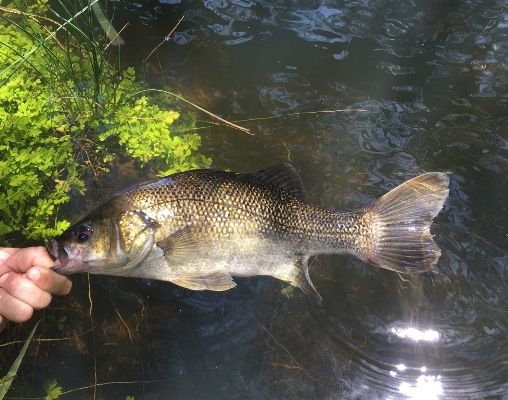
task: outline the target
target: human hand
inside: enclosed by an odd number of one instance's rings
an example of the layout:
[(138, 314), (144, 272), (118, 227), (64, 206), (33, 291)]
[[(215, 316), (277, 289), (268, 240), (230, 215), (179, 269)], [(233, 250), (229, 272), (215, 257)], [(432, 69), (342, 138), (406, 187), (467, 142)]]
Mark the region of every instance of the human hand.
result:
[(46, 307), (50, 304), (52, 294), (59, 295), (64, 295), (69, 293), (72, 284), (69, 279), (49, 269), (55, 264), (44, 247), (40, 247), (16, 248), (0, 248), (0, 331), (5, 327), (7, 320), (18, 322), (23, 322), (30, 319), (34, 309), (40, 309)]

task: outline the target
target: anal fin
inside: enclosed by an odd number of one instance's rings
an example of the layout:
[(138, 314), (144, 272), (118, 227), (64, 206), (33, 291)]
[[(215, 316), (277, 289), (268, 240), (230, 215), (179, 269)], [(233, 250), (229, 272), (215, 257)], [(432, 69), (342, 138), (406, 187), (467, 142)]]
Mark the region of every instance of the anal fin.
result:
[(290, 281), (290, 284), (299, 288), (306, 294), (309, 295), (314, 296), (317, 300), (319, 304), (322, 304), (323, 299), (315, 287), (310, 277), (309, 272), (308, 262), (309, 256), (304, 256), (295, 262), (295, 272)]

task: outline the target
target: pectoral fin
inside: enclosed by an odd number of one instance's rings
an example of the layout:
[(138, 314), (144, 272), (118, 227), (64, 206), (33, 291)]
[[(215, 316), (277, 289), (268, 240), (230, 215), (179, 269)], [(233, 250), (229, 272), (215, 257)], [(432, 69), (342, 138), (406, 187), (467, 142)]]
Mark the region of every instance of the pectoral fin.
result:
[(157, 246), (163, 250), (165, 258), (172, 264), (180, 264), (190, 259), (198, 257), (205, 253), (205, 243), (204, 238), (201, 238), (200, 235), (189, 227), (186, 227), (175, 232), (166, 238), (158, 242), (157, 241)]
[[(206, 238), (202, 236), (200, 232), (188, 227), (177, 231), (163, 240), (158, 242), (157, 246), (164, 252), (164, 256), (170, 265), (184, 264), (188, 261), (197, 258), (202, 257), (206, 255)], [(193, 290), (201, 290), (224, 291), (233, 288), (236, 284), (230, 275), (222, 271), (214, 271), (205, 273), (179, 273), (168, 278), (169, 281), (180, 286)]]
[(180, 286), (193, 290), (201, 290), (224, 291), (232, 288), (236, 286), (236, 284), (230, 275), (221, 271), (217, 271), (205, 275), (201, 274), (181, 274), (170, 279), (171, 282)]

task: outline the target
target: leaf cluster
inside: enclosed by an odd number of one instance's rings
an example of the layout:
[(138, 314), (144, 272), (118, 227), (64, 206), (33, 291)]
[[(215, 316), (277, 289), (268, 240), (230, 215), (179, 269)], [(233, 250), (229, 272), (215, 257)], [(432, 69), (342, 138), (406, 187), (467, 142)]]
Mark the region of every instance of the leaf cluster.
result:
[[(173, 129), (191, 131), (194, 126), (194, 120), (187, 116), (182, 123), (180, 113), (174, 110), (168, 110), (162, 109), (147, 96), (134, 97), (130, 101), (120, 102), (113, 113), (105, 116), (104, 121), (106, 129), (98, 135), (99, 142), (108, 144), (107, 148), (112, 148), (118, 145), (130, 156), (144, 166), (148, 165), (157, 172), (160, 177), (176, 172), (209, 165), (211, 161), (203, 155), (198, 153), (201, 143), (201, 137), (196, 133), (173, 134)], [(130, 94), (129, 90), (124, 91), (124, 85), (132, 89), (135, 85), (135, 70), (129, 67), (122, 75), (122, 80), (117, 92)]]
[[(159, 106), (153, 97), (147, 96), (144, 85), (137, 80), (134, 69), (129, 68), (121, 72), (108, 60), (107, 41), (97, 36), (91, 6), (97, 6), (97, 1), (56, 2), (56, 7), (51, 8), (46, 0), (33, 3), (13, 2), (7, 4), (0, 13), (0, 240), (24, 238), (34, 240), (46, 239), (55, 236), (67, 228), (70, 223), (57, 217), (60, 206), (69, 201), (71, 191), (84, 192), (84, 175), (96, 176), (108, 170), (108, 163), (120, 155), (130, 157), (142, 167), (149, 168), (162, 175), (191, 168), (207, 166), (212, 160), (199, 153), (202, 138), (191, 130), (194, 126), (193, 118)], [(191, 132), (179, 135), (178, 131)]]
[(58, 400), (63, 392), (62, 388), (55, 379), (48, 381), (44, 386), (44, 390), (46, 393), (44, 400)]

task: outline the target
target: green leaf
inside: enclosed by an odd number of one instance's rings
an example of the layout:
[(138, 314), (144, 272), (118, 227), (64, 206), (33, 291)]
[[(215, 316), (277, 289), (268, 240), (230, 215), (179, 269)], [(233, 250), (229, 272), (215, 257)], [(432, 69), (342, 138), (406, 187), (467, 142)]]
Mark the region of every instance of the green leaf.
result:
[[(162, 93), (146, 95), (145, 85), (136, 79), (136, 72), (132, 67), (120, 72), (107, 62), (109, 58), (104, 52), (105, 44), (93, 35), (93, 27), (78, 28), (75, 19), (84, 24), (93, 21), (90, 7), (80, 8), (80, 2), (58, 2), (58, 12), (49, 9), (53, 2), (43, 0), (35, 2), (8, 2), (9, 7), (20, 9), (21, 13), (11, 13), (0, 18), (0, 131), (2, 135), (0, 146), (0, 186), (4, 189), (0, 196), (0, 239), (4, 241), (21, 236), (36, 240), (43, 240), (60, 233), (70, 225), (59, 217), (60, 206), (69, 201), (71, 193), (83, 193), (85, 185), (82, 177), (107, 172), (112, 161), (119, 157), (128, 156), (140, 166), (160, 174), (168, 174), (190, 168), (210, 166), (211, 160), (200, 153), (201, 137), (192, 131), (196, 124), (192, 114), (182, 114), (173, 107), (174, 98)], [(42, 20), (27, 17), (31, 13), (38, 15), (51, 15), (60, 24), (58, 29)], [(66, 35), (56, 35), (64, 26)], [(178, 131), (192, 132), (175, 136)]]
[(57, 400), (63, 392), (62, 387), (58, 385), (56, 379), (55, 379), (48, 382), (44, 385), (44, 389), (47, 395), (46, 395), (44, 399), (47, 400)]

